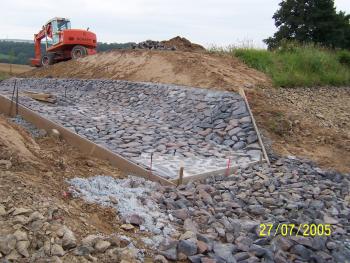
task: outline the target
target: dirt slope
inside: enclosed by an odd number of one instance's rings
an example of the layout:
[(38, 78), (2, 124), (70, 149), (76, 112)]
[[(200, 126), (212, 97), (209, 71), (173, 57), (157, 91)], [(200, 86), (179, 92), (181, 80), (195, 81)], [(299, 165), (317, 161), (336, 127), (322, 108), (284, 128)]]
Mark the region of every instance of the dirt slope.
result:
[[(34, 140), (28, 132), (21, 127), (8, 121), (0, 114), (0, 160), (4, 163), (10, 163), (6, 173), (2, 173), (5, 166), (0, 166), (0, 172), (4, 177), (0, 176), (0, 185), (5, 185), (1, 180), (7, 179), (5, 174), (9, 175), (9, 180), (19, 180), (30, 189), (34, 187), (37, 197), (53, 199), (59, 204), (68, 208), (70, 201), (61, 194), (68, 189), (68, 185), (64, 180), (78, 176), (85, 177), (107, 173), (112, 176), (119, 177), (123, 175), (120, 172), (110, 166), (105, 162), (94, 159), (87, 158), (72, 147), (68, 146), (65, 142), (49, 137)], [(112, 225), (115, 221), (110, 224), (101, 221), (96, 223), (95, 227), (103, 232), (110, 233), (114, 231)], [(93, 212), (89, 216), (97, 218), (106, 214), (106, 209), (98, 209)], [(20, 200), (19, 205), (30, 205), (30, 199), (27, 195), (27, 199)], [(72, 225), (82, 223), (68, 216), (66, 220), (71, 221)], [(5, 186), (16, 188), (16, 184), (11, 185), (8, 181)], [(0, 194), (9, 194), (10, 188), (5, 192), (0, 190)], [(112, 210), (110, 217), (114, 217)], [(76, 212), (73, 207), (72, 214)], [(0, 198), (5, 201), (5, 196)], [(89, 231), (86, 228), (81, 230)], [(20, 195), (22, 199), (24, 195)]]
[(1, 133), (0, 142), (0, 146), (2, 151), (0, 153), (0, 159), (11, 159), (12, 162), (16, 161), (17, 162), (21, 161), (26, 162), (37, 163), (37, 158), (33, 155), (32, 150), (38, 150), (38, 146), (31, 137), (21, 130), (17, 130), (12, 126), (6, 122), (0, 119), (0, 135)]
[(86, 57), (75, 61), (70, 61), (56, 64), (47, 68), (36, 69), (25, 74), (25, 76), (42, 77), (50, 76), (55, 77), (96, 78), (106, 78), (137, 81), (155, 82), (203, 87), (207, 88), (212, 87), (217, 87), (221, 89), (234, 90), (240, 87), (264, 86), (269, 85), (270, 81), (264, 74), (248, 67), (237, 59), (227, 56), (222, 56), (208, 53), (198, 52), (168, 51), (130, 50), (108, 52)]
[(279, 154), (288, 155), (294, 155), (314, 160), (319, 164), (325, 168), (332, 168), (342, 172), (350, 173), (350, 87), (316, 87), (312, 88), (286, 88), (264, 89), (248, 91), (249, 100), (259, 127), (262, 128), (263, 132), (272, 142), (273, 149)]
[[(44, 223), (48, 226), (62, 225), (72, 230), (78, 241), (91, 234), (96, 234), (109, 236), (116, 233), (127, 236), (134, 244), (143, 248), (143, 243), (139, 240), (144, 234), (137, 231), (125, 231), (120, 228), (122, 224), (114, 209), (84, 202), (85, 201), (65, 195), (69, 190), (69, 186), (66, 180), (76, 177), (90, 177), (98, 175), (108, 175), (119, 179), (124, 176), (119, 170), (100, 160), (87, 157), (74, 148), (57, 138), (45, 137), (38, 139), (33, 139), (29, 133), (21, 127), (6, 120), (4, 116), (0, 114), (0, 213), (0, 233), (1, 237), (20, 228), (17, 217), (13, 217), (9, 214), (16, 209), (25, 208), (32, 212), (39, 212), (47, 218), (49, 213), (55, 213), (55, 217)], [(32, 244), (28, 249), (31, 255), (38, 254), (34, 241), (43, 242), (50, 238), (50, 231), (38, 230), (33, 237)], [(54, 262), (88, 262), (68, 252), (62, 259)], [(106, 258), (104, 254), (96, 255), (95, 262), (119, 262)], [(19, 255), (11, 255), (15, 262), (30, 262)], [(35, 260), (31, 262), (50, 262)], [(24, 225), (22, 229), (29, 230)], [(4, 213), (4, 207), (8, 213)]]

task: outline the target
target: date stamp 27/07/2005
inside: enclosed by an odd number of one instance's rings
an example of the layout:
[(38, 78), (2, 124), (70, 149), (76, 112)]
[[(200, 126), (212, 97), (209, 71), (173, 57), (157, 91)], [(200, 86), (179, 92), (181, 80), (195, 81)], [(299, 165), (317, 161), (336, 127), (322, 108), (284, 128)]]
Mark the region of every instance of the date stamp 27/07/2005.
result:
[(306, 237), (325, 236), (331, 236), (331, 225), (329, 224), (287, 224), (286, 223), (272, 224), (267, 223), (265, 224), (260, 224), (259, 235), (261, 237), (275, 236), (279, 235), (286, 236), (302, 236)]

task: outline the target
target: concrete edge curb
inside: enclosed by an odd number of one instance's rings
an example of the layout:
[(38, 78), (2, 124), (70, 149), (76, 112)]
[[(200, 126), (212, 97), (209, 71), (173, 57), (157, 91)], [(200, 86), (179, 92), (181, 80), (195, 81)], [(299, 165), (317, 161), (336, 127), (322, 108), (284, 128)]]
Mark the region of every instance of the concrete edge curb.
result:
[(246, 96), (245, 93), (244, 89), (240, 88), (239, 91), (239, 93), (243, 98), (245, 102), (249, 113), (255, 130), (257, 134), (258, 140), (264, 156), (264, 161), (266, 161), (270, 166), (270, 161), (268, 156), (264, 145), (262, 140), (261, 135), (258, 128), (254, 117), (250, 107)]

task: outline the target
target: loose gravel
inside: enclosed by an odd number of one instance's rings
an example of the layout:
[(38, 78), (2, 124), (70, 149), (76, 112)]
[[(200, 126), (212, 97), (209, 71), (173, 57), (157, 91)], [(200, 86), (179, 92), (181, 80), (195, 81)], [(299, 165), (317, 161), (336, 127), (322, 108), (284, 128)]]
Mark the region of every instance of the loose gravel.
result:
[(156, 235), (151, 240), (162, 240), (162, 237), (168, 237), (176, 231), (170, 223), (169, 214), (162, 212), (159, 208), (158, 204), (153, 201), (150, 197), (152, 192), (157, 191), (161, 187), (157, 184), (138, 177), (129, 176), (127, 179), (115, 179), (109, 176), (97, 176), (86, 179), (84, 178), (75, 178), (68, 181), (72, 186), (71, 191), (74, 196), (81, 197), (87, 201), (97, 203), (102, 205), (116, 208), (120, 217), (127, 223), (133, 223), (141, 226), (139, 227)]

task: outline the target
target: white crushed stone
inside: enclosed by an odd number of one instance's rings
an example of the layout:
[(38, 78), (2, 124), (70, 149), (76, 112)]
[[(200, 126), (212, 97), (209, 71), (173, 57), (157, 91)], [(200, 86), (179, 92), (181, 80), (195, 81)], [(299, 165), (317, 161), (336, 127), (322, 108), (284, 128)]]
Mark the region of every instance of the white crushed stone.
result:
[[(75, 178), (68, 180), (71, 186), (71, 191), (74, 197), (80, 197), (89, 202), (96, 203), (104, 206), (113, 207), (118, 211), (119, 215), (123, 218), (136, 213), (144, 219), (144, 223), (140, 226), (140, 230), (144, 229), (159, 236), (153, 241), (157, 243), (160, 239), (160, 236), (167, 237), (176, 231), (170, 223), (169, 216), (168, 214), (161, 211), (157, 203), (150, 198), (152, 192), (156, 191), (158, 184), (154, 182), (148, 181), (142, 178), (131, 176), (125, 179), (118, 179), (108, 176), (94, 176), (96, 177), (84, 178)], [(117, 204), (112, 202), (113, 198), (117, 200)]]

